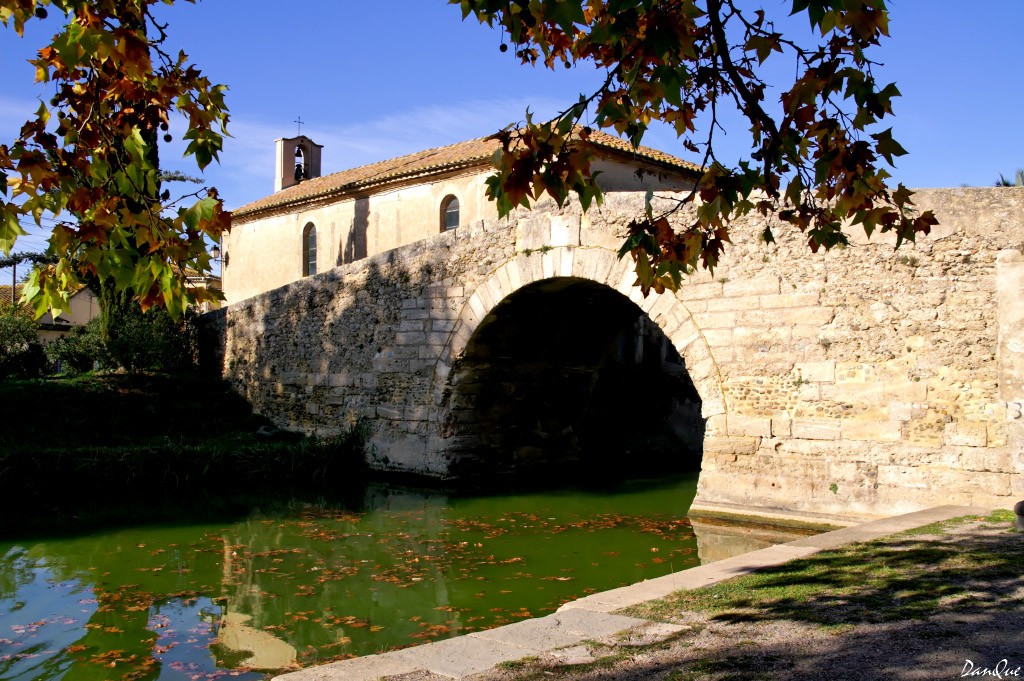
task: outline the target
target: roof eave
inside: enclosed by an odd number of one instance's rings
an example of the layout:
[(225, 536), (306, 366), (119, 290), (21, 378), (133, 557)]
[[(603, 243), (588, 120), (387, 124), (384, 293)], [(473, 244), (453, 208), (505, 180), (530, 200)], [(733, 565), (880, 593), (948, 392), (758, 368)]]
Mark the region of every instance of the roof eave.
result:
[(440, 166), (433, 166), (374, 180), (353, 182), (331, 188), (315, 194), (293, 198), (247, 210), (243, 207), (232, 212), (233, 221), (248, 222), (257, 219), (266, 213), (278, 212), (282, 209), (331, 201), (350, 195), (390, 185), (396, 185), (423, 177), (452, 172), (489, 164), (490, 156), (488, 155)]

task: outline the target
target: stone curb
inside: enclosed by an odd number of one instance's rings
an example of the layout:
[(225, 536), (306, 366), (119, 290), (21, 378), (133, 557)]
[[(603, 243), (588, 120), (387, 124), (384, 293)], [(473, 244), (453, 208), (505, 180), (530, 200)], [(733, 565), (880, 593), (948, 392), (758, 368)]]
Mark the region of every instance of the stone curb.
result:
[(681, 589), (694, 589), (846, 544), (868, 541), (899, 532), (964, 515), (988, 515), (990, 508), (947, 505), (869, 522), (793, 541), (568, 602), (553, 614), (471, 634), (382, 654), (361, 657), (281, 675), (274, 681), (365, 681), (412, 674), (418, 678), (463, 679), (488, 670), (498, 664), (559, 650), (564, 655), (585, 656), (586, 650), (576, 650), (583, 641), (615, 638), (632, 645), (648, 644), (673, 636), (683, 628), (616, 614), (612, 611), (666, 596)]

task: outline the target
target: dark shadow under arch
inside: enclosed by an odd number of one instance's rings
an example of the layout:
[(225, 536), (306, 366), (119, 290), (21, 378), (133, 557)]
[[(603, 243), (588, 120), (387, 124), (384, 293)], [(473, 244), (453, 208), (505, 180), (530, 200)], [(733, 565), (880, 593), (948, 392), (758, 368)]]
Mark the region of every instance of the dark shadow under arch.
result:
[(450, 374), (446, 398), (448, 413), (444, 431), (458, 446), (449, 448), (453, 477), (476, 479), (519, 477), (540, 483), (564, 480), (564, 476), (604, 479), (674, 470), (699, 470), (705, 428), (699, 396), (675, 347), (640, 308), (609, 286), (578, 278), (553, 278), (525, 286), (501, 301), (482, 321)]

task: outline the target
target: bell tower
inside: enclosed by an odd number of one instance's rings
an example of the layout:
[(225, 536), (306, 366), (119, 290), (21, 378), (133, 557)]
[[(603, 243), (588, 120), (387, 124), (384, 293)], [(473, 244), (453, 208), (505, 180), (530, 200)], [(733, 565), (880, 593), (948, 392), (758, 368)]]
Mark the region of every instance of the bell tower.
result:
[(319, 177), (321, 173), (321, 154), (323, 146), (315, 143), (309, 138), (303, 135), (292, 138), (281, 138), (276, 140), (276, 159), (275, 192), (279, 191), (299, 183), (304, 180)]

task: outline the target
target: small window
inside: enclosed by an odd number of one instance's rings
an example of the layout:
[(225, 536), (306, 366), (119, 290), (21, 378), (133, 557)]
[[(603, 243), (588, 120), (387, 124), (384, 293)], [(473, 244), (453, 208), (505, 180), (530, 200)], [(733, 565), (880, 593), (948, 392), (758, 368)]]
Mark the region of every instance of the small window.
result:
[(455, 196), (449, 195), (442, 201), (442, 225), (443, 231), (453, 229), (459, 227), (459, 201)]
[(303, 254), (303, 276), (310, 276), (317, 274), (316, 241), (316, 231), (315, 227), (312, 223), (308, 223), (304, 229), (303, 234), (302, 250)]

